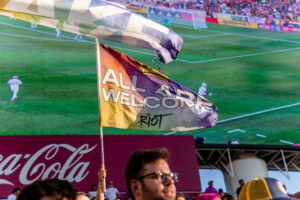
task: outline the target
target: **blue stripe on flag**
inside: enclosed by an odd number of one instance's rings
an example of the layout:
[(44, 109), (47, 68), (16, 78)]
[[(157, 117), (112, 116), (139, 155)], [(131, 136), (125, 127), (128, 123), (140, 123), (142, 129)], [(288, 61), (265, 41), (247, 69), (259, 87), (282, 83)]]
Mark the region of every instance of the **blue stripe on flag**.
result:
[(94, 24), (102, 26), (105, 26), (119, 30), (126, 30), (129, 20), (131, 16), (131, 13), (123, 13), (121, 14), (111, 15), (105, 18), (102, 18), (98, 20), (94, 21)]
[(92, 0), (89, 5), (89, 7), (95, 7), (99, 6), (112, 5), (110, 3), (100, 0)]

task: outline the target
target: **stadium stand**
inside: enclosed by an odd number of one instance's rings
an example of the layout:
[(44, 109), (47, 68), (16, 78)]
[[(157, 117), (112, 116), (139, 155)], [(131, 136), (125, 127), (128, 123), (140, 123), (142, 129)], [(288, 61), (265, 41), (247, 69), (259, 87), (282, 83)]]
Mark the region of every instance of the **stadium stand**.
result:
[(139, 7), (155, 6), (171, 8), (180, 9), (188, 9), (201, 10), (206, 12), (208, 17), (209, 16), (213, 17), (213, 13), (219, 13), (237, 15), (255, 17), (259, 17), (268, 18), (271, 16), (277, 20), (285, 20), (300, 21), (300, 0), (189, 0), (185, 1), (181, 0), (142, 0), (112, 0), (112, 1), (128, 5)]

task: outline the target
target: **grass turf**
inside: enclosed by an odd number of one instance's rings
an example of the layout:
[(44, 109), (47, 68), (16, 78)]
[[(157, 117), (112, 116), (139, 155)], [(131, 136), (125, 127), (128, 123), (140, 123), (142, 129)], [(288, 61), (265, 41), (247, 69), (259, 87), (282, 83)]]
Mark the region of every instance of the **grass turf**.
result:
[[(300, 102), (300, 34), (276, 32), (225, 26), (208, 25), (208, 29), (196, 30), (181, 26), (172, 26), (173, 30), (183, 36), (184, 44), (177, 60), (169, 64), (151, 63), (154, 55), (153, 51), (136, 48), (110, 42), (105, 43), (130, 56), (154, 68), (161, 67), (165, 74), (190, 89), (197, 91), (203, 81), (207, 83), (209, 92), (214, 93), (209, 99), (218, 107), (220, 124), (213, 128), (175, 134), (189, 134), (206, 137), (205, 142), (214, 143), (224, 143), (228, 140), (237, 140), (241, 143), (254, 144), (285, 144), (279, 141), (284, 140), (294, 143), (300, 143), (300, 105), (261, 113), (256, 112), (293, 104)], [(0, 17), (0, 121), (0, 135), (52, 134), (98, 134), (98, 109), (96, 75), (95, 51), (92, 39), (86, 38), (82, 41), (74, 41), (71, 34), (63, 32), (60, 38), (55, 38), (55, 30), (39, 26), (35, 29), (30, 29), (28, 23), (9, 19), (5, 17)], [(19, 95), (20, 99), (14, 102), (10, 102), (10, 92), (6, 82), (14, 75), (18, 75), (23, 83), (20, 87)], [(165, 134), (158, 132), (104, 128), (104, 134)], [(238, 119), (231, 119), (251, 113), (256, 114)], [(259, 137), (255, 134), (265, 135), (266, 137)], [(237, 128), (245, 132), (235, 131)], [(150, 52), (153, 56), (145, 55)]]

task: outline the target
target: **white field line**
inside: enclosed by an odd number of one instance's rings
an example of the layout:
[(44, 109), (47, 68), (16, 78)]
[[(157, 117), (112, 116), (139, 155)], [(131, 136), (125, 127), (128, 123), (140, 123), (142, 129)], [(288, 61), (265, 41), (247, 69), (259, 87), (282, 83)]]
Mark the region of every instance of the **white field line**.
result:
[[(11, 26), (17, 28), (28, 30), (33, 32), (37, 32), (49, 35), (56, 36), (56, 34), (55, 33), (51, 33), (42, 31), (35, 29), (28, 28), (20, 26), (10, 24), (6, 23), (0, 22), (0, 24), (5, 25)], [(136, 53), (152, 56), (156, 56), (155, 55), (154, 53), (141, 52), (141, 51), (129, 49), (116, 46), (110, 45), (110, 46), (114, 48), (123, 50)], [(59, 39), (60, 38), (65, 38), (73, 40), (74, 42), (80, 42), (94, 44), (94, 42), (85, 40), (75, 40), (71, 37), (60, 35)], [(29, 38), (36, 39), (40, 39), (37, 37), (31, 37)], [(60, 41), (64, 41), (66, 40), (62, 40)]]
[[(196, 61), (191, 61), (182, 59), (178, 59), (174, 60), (177, 61), (194, 64), (199, 63), (211, 62), (216, 61), (232, 59), (247, 57), (261, 55), (275, 53), (283, 52), (300, 49), (300, 47), (295, 47), (297, 48), (291, 48), (279, 50), (277, 50), (265, 52), (251, 54), (247, 54), (235, 56), (225, 57), (221, 58), (211, 59)], [(0, 22), (0, 24), (6, 25), (14, 27), (32, 31), (34, 32), (38, 32), (55, 36), (55, 34), (53, 33), (45, 32), (34, 29), (22, 27), (23, 26), (18, 26), (6, 23)], [(149, 53), (136, 50), (129, 49), (116, 46), (111, 46), (114, 48), (123, 50), (136, 53), (152, 56), (154, 56), (154, 54), (153, 53)], [(84, 40), (75, 40), (78, 42), (83, 42), (93, 44), (95, 43), (90, 41)], [(69, 39), (73, 39), (72, 37), (62, 36), (60, 36)]]
[(245, 133), (247, 131), (239, 129), (235, 129), (233, 130), (227, 131), (227, 133), (231, 133), (238, 132)]
[[(296, 47), (298, 48), (292, 48), (288, 49), (278, 50), (267, 52), (252, 54), (236, 56), (224, 58), (214, 59), (199, 61), (189, 61), (185, 60), (177, 59), (178, 61), (195, 63), (202, 62), (206, 62), (218, 60), (229, 59), (233, 58), (250, 56), (259, 55), (270, 53), (281, 52), (299, 49), (300, 47)], [(224, 120), (219, 121), (216, 123), (222, 123), (233, 120), (255, 115), (263, 113), (286, 108), (300, 105), (300, 103), (295, 103), (297, 104), (293, 104), (276, 108), (266, 110), (248, 114), (231, 118)], [(27, 28), (20, 26), (18, 26), (1, 22), (0, 23), (1, 24), (11, 26), (28, 30), (45, 34), (48, 34), (54, 36), (55, 36), (54, 32), (53, 34), (48, 32), (40, 31), (35, 29)], [(47, 38), (42, 38), (27, 36), (23, 36), (24, 38), (39, 39), (49, 40), (62, 41), (66, 41), (70, 42), (71, 41), (73, 42), (72, 40), (62, 40)], [(154, 54), (142, 52), (125, 48), (117, 47), (113, 47), (116, 48), (120, 49), (137, 53), (141, 53), (147, 55), (153, 56)], [(20, 35), (16, 35), (7, 33), (0, 32), (0, 34), (4, 34), (10, 36), (21, 37)], [(93, 42), (84, 40), (76, 40), (75, 42), (84, 42), (93, 44)], [(175, 133), (177, 132), (170, 132), (168, 133), (163, 134), (165, 135), (170, 135)], [(62, 36), (62, 37), (70, 39), (74, 39), (72, 37)], [(228, 34), (232, 34), (230, 33), (222, 32), (218, 31), (214, 31), (217, 32), (224, 33), (225, 35)]]
[(294, 145), (294, 143), (288, 141), (282, 140), (280, 140), (280, 142), (292, 145)]
[[(273, 53), (283, 52), (300, 49), (300, 47), (296, 47), (296, 48), (285, 49), (281, 50), (277, 50), (266, 52), (251, 54), (242, 55), (229, 57), (220, 58), (203, 60), (199, 61), (191, 61), (179, 59), (175, 59), (178, 61), (194, 64), (197, 63), (211, 62), (215, 61), (231, 59), (237, 58), (248, 57), (252, 56), (268, 54)], [(43, 38), (31, 36), (18, 35), (14, 34), (0, 32), (0, 34), (5, 35), (17, 37), (21, 38), (25, 38), (41, 40), (55, 41), (74, 42), (81, 42), (93, 44), (95, 43), (90, 41), (84, 40), (73, 40), (73, 38), (72, 37), (62, 36), (60, 37), (66, 38), (71, 40), (64, 40), (47, 38)], [(155, 54), (143, 52), (135, 50), (125, 48), (117, 47), (119, 46), (109, 45), (114, 48), (132, 52), (146, 55), (153, 56)], [(47, 32), (37, 31), (43, 33), (53, 35), (53, 34)], [(31, 31), (36, 31), (33, 29), (28, 29)]]
[[(200, 31), (204, 31), (208, 32), (224, 34), (233, 35), (244, 37), (254, 38), (259, 39), (269, 40), (283, 42), (295, 43), (300, 44), (300, 41), (294, 40), (286, 40), (275, 38), (265, 37), (261, 36), (257, 36), (245, 34), (241, 34), (229, 32), (213, 30), (209, 29), (200, 29)], [(194, 28), (190, 28), (186, 27), (185, 28), (189, 29), (193, 29)], [(183, 27), (183, 26), (178, 25), (180, 26), (177, 27)]]
[[(256, 112), (248, 114), (242, 115), (235, 117), (223, 120), (218, 121), (217, 124), (218, 124), (230, 121), (239, 119), (248, 117), (258, 115), (264, 113), (270, 112), (283, 109), (293, 107), (298, 106), (300, 105), (300, 101), (299, 103), (292, 104), (284, 106), (273, 108), (269, 109)], [(178, 132), (172, 132), (168, 133), (163, 134), (165, 135), (169, 135), (177, 133)]]
[(170, 132), (168, 133), (163, 134), (165, 135), (171, 135), (176, 133), (178, 132)]
[(22, 29), (31, 31), (36, 32), (37, 32), (49, 35), (56, 36), (55, 32), (54, 34), (54, 30), (53, 28), (53, 33), (52, 33), (41, 31), (35, 28), (28, 28), (21, 26), (11, 24), (2, 22), (0, 22), (0, 24), (9, 26)]
[(258, 137), (266, 138), (267, 136), (260, 134), (256, 134), (257, 138)]
[(282, 39), (274, 38), (259, 36), (256, 35), (256, 36), (245, 34), (232, 33), (228, 32), (220, 31), (212, 30), (208, 30), (208, 31), (216, 33), (221, 33), (226, 34), (226, 33), (228, 34), (244, 37), (259, 39), (268, 40), (282, 42), (295, 43), (300, 44), (300, 41), (294, 40), (286, 40)]
[(286, 49), (276, 50), (264, 52), (259, 53), (247, 54), (242, 55), (234, 56), (219, 58), (211, 59), (196, 61), (190, 61), (178, 59), (175, 60), (185, 62), (193, 64), (198, 63), (202, 63), (215, 61), (226, 60), (239, 58), (255, 56), (260, 55), (270, 54), (274, 53), (285, 52), (295, 50), (299, 50), (300, 48), (300, 47), (296, 47), (294, 48), (290, 48)]
[(198, 35), (191, 35), (179, 33), (181, 34), (178, 34), (184, 37), (197, 39), (198, 38), (203, 38), (214, 37), (219, 36), (232, 35), (230, 33), (226, 34), (226, 33), (215, 34), (211, 35), (204, 35), (200, 36), (202, 35), (196, 36)]
[(298, 106), (300, 105), (300, 101), (299, 103), (292, 104), (284, 106), (273, 108), (269, 109), (256, 112), (252, 113), (239, 116), (223, 120), (218, 121), (217, 124), (218, 124), (234, 120), (248, 117), (253, 116), (260, 114), (274, 111), (283, 109), (293, 107)]
[[(11, 36), (15, 37), (24, 38), (40, 40), (56, 41), (61, 42), (80, 42), (93, 44), (95, 43), (90, 41), (84, 40), (74, 40), (70, 37), (64, 36), (64, 38), (69, 38), (73, 40), (54, 39), (50, 38), (42, 38), (38, 37), (30, 36), (19, 35), (6, 33), (0, 32), (0, 36), (1, 34), (4, 35)], [(117, 49), (120, 49), (136, 53), (141, 53), (140, 51), (132, 50), (111, 45), (110, 46)], [(154, 54), (146, 53), (145, 52), (142, 54), (154, 56)]]
[(13, 37), (25, 38), (39, 40), (44, 40), (53, 41), (57, 41), (62, 42), (60, 41), (69, 42), (79, 42), (75, 40), (66, 40), (51, 38), (44, 38), (40, 37), (28, 36), (13, 34), (8, 33), (0, 32), (0, 35), (12, 36)]

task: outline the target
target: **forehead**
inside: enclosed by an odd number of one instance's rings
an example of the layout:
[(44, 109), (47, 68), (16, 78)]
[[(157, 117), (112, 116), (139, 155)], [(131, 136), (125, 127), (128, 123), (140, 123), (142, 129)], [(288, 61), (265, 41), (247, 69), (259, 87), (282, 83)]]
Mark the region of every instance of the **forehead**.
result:
[(83, 195), (77, 195), (76, 200), (89, 200), (89, 198), (87, 196)]
[(166, 160), (162, 159), (159, 159), (155, 161), (154, 162), (145, 164), (142, 171), (143, 174), (150, 173), (157, 171), (159, 171), (166, 172), (166, 173), (170, 172), (170, 169), (168, 163), (167, 164)]

